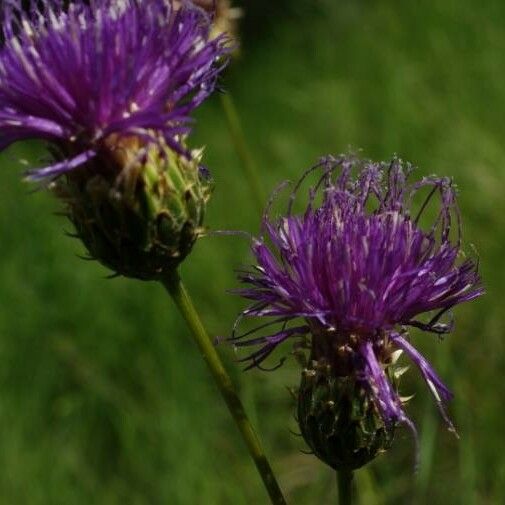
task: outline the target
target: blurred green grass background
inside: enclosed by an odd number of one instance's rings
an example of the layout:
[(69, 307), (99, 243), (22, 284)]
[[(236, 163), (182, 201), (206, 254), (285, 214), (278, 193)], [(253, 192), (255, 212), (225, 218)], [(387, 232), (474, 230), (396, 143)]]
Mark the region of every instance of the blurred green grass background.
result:
[[(441, 344), (431, 335), (415, 334), (415, 340), (457, 395), (450, 409), (462, 438), (458, 441), (447, 432), (420, 377), (413, 370), (402, 390), (417, 392), (408, 410), (420, 426), (422, 467), (417, 475), (412, 474), (413, 442), (408, 430), (401, 430), (391, 451), (357, 474), (361, 504), (505, 504), (504, 393), (502, 378), (505, 365), (503, 297), (504, 275), (505, 161), (505, 3), (497, 0), (401, 2), (313, 0), (286, 1), (246, 0), (241, 57), (228, 70), (223, 82), (234, 98), (260, 170), (266, 196), (280, 180), (296, 178), (321, 155), (362, 147), (365, 156), (385, 160), (395, 152), (419, 166), (419, 174), (436, 173), (453, 176), (459, 185), (466, 249), (477, 248), (488, 295), (456, 310), (457, 329)], [(62, 232), (71, 228), (62, 218), (51, 215), (59, 206), (44, 192), (30, 193), (31, 188), (20, 180), (20, 157), (37, 164), (44, 153), (39, 146), (23, 144), (1, 155), (0, 229), (0, 503), (8, 505), (153, 504), (190, 505), (265, 504), (268, 500), (235, 428), (178, 314), (160, 286), (122, 279), (106, 280), (107, 271), (97, 264), (76, 258), (84, 249)], [(291, 504), (337, 503), (333, 472), (301, 450), (306, 448), (295, 432), (293, 401), (285, 388), (297, 383), (297, 366), (291, 362), (275, 373), (241, 372), (230, 349), (221, 349)], [(216, 187), (207, 222), (210, 228), (258, 231), (258, 216), (228, 134), (219, 101), (216, 96), (200, 110), (193, 145), (206, 144), (206, 162), (215, 175)], [(233, 269), (249, 261), (247, 242), (239, 237), (209, 237), (201, 240), (181, 270), (212, 335), (226, 335), (243, 302), (225, 292), (236, 285)]]

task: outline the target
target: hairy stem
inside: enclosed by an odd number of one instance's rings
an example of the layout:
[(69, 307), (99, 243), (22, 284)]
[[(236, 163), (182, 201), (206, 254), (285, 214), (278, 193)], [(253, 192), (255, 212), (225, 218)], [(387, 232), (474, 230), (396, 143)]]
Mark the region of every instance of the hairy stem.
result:
[(162, 281), (175, 303), (188, 326), (199, 349), (230, 412), (240, 432), (250, 454), (256, 465), (272, 503), (276, 505), (285, 505), (286, 503), (271, 467), (264, 452), (258, 437), (247, 416), (241, 401), (236, 392), (229, 376), (212, 342), (207, 333), (192, 301), (177, 272), (175, 271)]
[(230, 94), (221, 94), (221, 103), (225, 116), (231, 140), (241, 162), (245, 177), (260, 215), (264, 211), (265, 201), (263, 191), (254, 160), (247, 143), (237, 110)]
[(352, 505), (353, 501), (353, 474), (352, 470), (344, 469), (337, 472), (338, 490), (338, 494), (339, 498), (338, 505)]

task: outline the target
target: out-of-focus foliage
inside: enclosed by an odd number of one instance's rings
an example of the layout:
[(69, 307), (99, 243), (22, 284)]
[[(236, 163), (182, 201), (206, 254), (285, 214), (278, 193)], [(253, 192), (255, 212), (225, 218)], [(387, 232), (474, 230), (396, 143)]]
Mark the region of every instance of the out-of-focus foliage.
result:
[[(505, 502), (505, 455), (502, 449), (505, 394), (500, 380), (505, 366), (503, 309), (505, 218), (505, 146), (502, 120), (505, 114), (505, 5), (502, 1), (387, 2), (326, 0), (279, 2), (245, 1), (244, 41), (239, 58), (222, 81), (234, 96), (261, 173), (266, 194), (283, 178), (295, 179), (322, 154), (343, 152), (350, 146), (377, 160), (395, 153), (415, 162), (421, 172), (455, 176), (459, 186), (467, 250), (477, 247), (488, 294), (477, 302), (458, 308), (456, 330), (442, 343), (426, 335), (415, 335), (416, 343), (436, 364), (442, 376), (457, 394), (451, 410), (462, 439), (458, 441), (446, 430), (414, 369), (404, 387), (405, 393), (419, 391), (409, 407), (421, 430), (421, 468), (418, 476), (412, 474), (413, 443), (408, 430), (401, 431), (391, 451), (357, 474), (362, 505), (428, 503), (492, 504)], [(161, 286), (122, 279), (104, 280), (108, 272), (95, 263), (78, 260), (82, 245), (63, 235), (69, 224), (50, 214), (59, 207), (45, 192), (30, 193), (31, 187), (19, 180), (19, 157), (38, 162), (43, 152), (39, 146), (16, 146), (0, 159), (0, 466), (0, 503), (8, 505), (169, 504), (180, 505), (267, 504), (267, 499), (248, 456), (194, 346)], [(285, 387), (298, 383), (298, 367), (292, 360), (273, 375), (254, 370), (242, 375), (229, 348), (221, 348), (259, 431), (292, 505), (336, 502), (334, 475), (313, 457), (301, 453), (302, 440), (289, 432), (296, 429), (293, 401)], [(217, 96), (199, 112), (194, 146), (206, 143), (207, 165), (213, 170), (216, 186), (208, 221), (210, 228), (258, 231), (258, 217), (227, 132)], [(235, 285), (233, 269), (248, 261), (247, 243), (243, 238), (215, 236), (202, 239), (181, 269), (212, 334), (226, 335), (243, 302), (224, 292)]]

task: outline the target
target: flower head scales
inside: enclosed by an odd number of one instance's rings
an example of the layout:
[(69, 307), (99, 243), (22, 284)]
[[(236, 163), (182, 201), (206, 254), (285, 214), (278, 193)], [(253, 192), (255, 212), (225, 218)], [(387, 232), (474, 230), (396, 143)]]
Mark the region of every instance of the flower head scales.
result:
[[(232, 6), (231, 0), (190, 0), (196, 5), (207, 11), (213, 18), (213, 32), (214, 36), (218, 36), (223, 33), (233, 34), (235, 41), (238, 37), (237, 32), (237, 23), (242, 15), (242, 11), (241, 8)], [(181, 3), (181, 0), (174, 0), (176, 6)]]
[(120, 149), (134, 138), (136, 142), (162, 142), (174, 150), (188, 154), (180, 140), (189, 130), (189, 114), (213, 91), (218, 74), (224, 63), (222, 58), (229, 51), (226, 36), (210, 39), (211, 21), (206, 12), (185, 1), (177, 10), (171, 0), (78, 0), (65, 7), (63, 0), (44, 2), (31, 1), (28, 12), (21, 11), (21, 0), (7, 0), (1, 9), (4, 45), (0, 52), (0, 150), (18, 140), (34, 138), (49, 141), (57, 154), (54, 165), (31, 171), (32, 178), (39, 179), (57, 176), (77, 168), (104, 150)]
[[(416, 364), (434, 396), (450, 428), (451, 424), (442, 404), (451, 398), (451, 394), (426, 360), (408, 340), (408, 327), (415, 327), (438, 334), (450, 332), (453, 324), (443, 318), (454, 305), (476, 298), (483, 293), (475, 261), (461, 258), (460, 220), (454, 186), (449, 178), (426, 177), (416, 182), (408, 182), (413, 167), (395, 158), (389, 163), (374, 163), (351, 156), (325, 158), (308, 172), (319, 170), (323, 173), (310, 192), (308, 206), (303, 214), (295, 214), (292, 209), (295, 196), (305, 176), (297, 185), (291, 197), (286, 215), (273, 220), (266, 213), (263, 220), (263, 236), (254, 240), (252, 248), (256, 261), (254, 269), (240, 273), (240, 279), (246, 286), (236, 292), (253, 302), (238, 318), (266, 317), (269, 321), (254, 330), (242, 334), (234, 333), (231, 339), (236, 346), (258, 345), (258, 349), (244, 359), (250, 368), (261, 364), (279, 344), (290, 338), (310, 335), (311, 360), (323, 360), (330, 365), (334, 376), (354, 376), (370, 393), (385, 424), (390, 426), (400, 422), (411, 424), (403, 409), (401, 400), (385, 369), (394, 360), (394, 351), (402, 350)], [(440, 205), (432, 225), (425, 229), (419, 223), (434, 196), (439, 197)], [(414, 198), (424, 192), (427, 196), (417, 212), (413, 214)], [(265, 329), (281, 325), (277, 331), (264, 334)]]

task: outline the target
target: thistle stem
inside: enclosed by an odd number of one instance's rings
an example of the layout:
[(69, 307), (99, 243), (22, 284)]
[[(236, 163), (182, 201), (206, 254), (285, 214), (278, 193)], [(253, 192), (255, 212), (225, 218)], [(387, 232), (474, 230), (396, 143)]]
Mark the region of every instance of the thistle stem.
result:
[(337, 505), (352, 505), (353, 501), (353, 494), (352, 490), (353, 484), (353, 474), (352, 470), (348, 469), (341, 469), (343, 470), (337, 471), (338, 491), (339, 500)]
[(259, 211), (262, 215), (265, 205), (265, 201), (263, 191), (253, 157), (247, 143), (238, 112), (231, 96), (228, 92), (227, 94), (221, 94), (221, 103), (226, 120), (232, 143), (241, 162), (245, 177), (252, 193), (252, 196)]
[(256, 465), (273, 505), (287, 505), (257, 435), (246, 414), (241, 401), (236, 393), (230, 377), (227, 372), (211, 340), (208, 335), (187, 291), (180, 278), (179, 273), (175, 271), (162, 280), (163, 284), (171, 296), (188, 326), (199, 349), (229, 410), (232, 415), (250, 454)]

